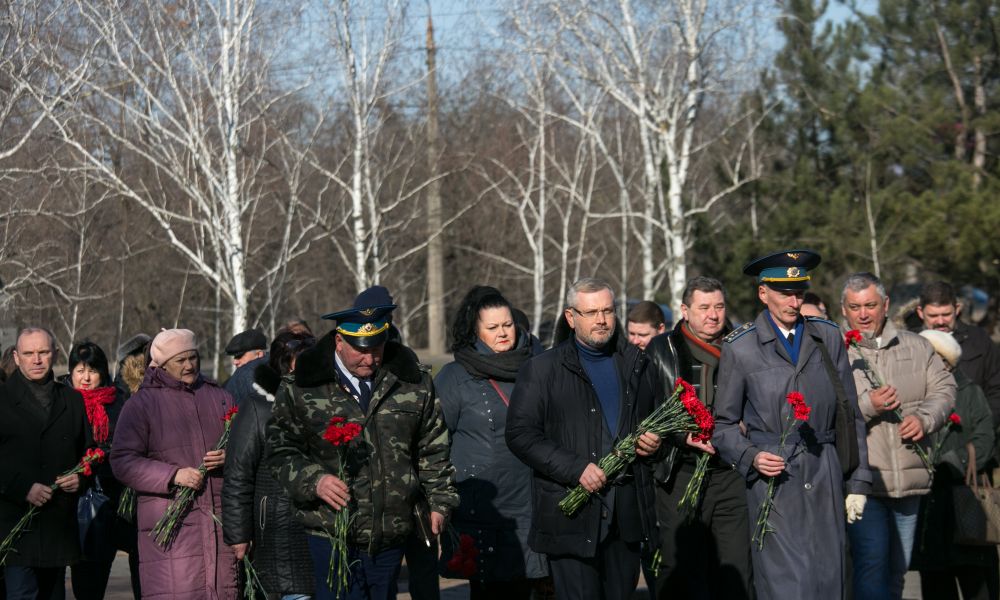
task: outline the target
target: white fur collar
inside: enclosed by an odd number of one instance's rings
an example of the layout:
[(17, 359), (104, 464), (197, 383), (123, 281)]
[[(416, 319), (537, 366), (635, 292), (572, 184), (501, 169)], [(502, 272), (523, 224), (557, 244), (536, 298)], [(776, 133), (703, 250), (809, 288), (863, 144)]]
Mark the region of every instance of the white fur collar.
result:
[(253, 382), (253, 389), (268, 401), (273, 403), (275, 400), (275, 396), (269, 393), (256, 382)]

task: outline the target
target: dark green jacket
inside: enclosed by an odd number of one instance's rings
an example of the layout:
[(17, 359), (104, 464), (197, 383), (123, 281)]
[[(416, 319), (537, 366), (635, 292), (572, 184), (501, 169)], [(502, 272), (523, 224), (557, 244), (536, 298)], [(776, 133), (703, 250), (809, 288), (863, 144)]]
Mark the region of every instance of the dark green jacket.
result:
[[(449, 460), (449, 438), (428, 370), (417, 362), (416, 356), (409, 348), (393, 342), (386, 343), (383, 362), (376, 374), (368, 415), (363, 414), (357, 400), (342, 386), (335, 361), (335, 343), (332, 331), (297, 359), (294, 383), (282, 385), (277, 395), (273, 415), (267, 429), (268, 465), (276, 479), (286, 488), (297, 509), (297, 516), (311, 534), (331, 533), (336, 511), (316, 497), (316, 484), (325, 473), (343, 477), (352, 493), (349, 508), (353, 517), (349, 542), (372, 553), (404, 543), (413, 527), (413, 506), (422, 496), (427, 498), (431, 510), (447, 515), (459, 502), (453, 483), (454, 470)], [(346, 461), (342, 468), (339, 449), (322, 438), (331, 418), (339, 415), (363, 426), (363, 433), (346, 450)]]

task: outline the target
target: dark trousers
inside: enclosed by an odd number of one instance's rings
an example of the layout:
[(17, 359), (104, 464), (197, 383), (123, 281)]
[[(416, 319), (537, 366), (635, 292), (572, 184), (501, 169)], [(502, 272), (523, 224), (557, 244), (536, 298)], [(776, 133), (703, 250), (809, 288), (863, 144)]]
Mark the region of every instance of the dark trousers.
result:
[(491, 581), (485, 582), (473, 580), (469, 580), (470, 594), (470, 600), (530, 600), (533, 587), (533, 580), (527, 580), (504, 581)]
[(405, 547), (405, 558), (407, 569), (408, 592), (413, 600), (440, 600), (440, 595), (438, 568), (438, 544), (434, 541), (429, 548), (425, 541), (415, 533), (411, 533)]
[(8, 600), (65, 600), (65, 567), (41, 568), (14, 566), (5, 566), (6, 591)]
[(626, 542), (622, 540), (616, 527), (613, 523), (606, 538), (598, 545), (595, 557), (587, 558), (565, 555), (549, 555), (550, 566), (555, 588), (556, 599), (591, 600), (629, 600), (638, 585), (640, 562), (640, 544), (636, 542)]
[(692, 600), (725, 599), (747, 599), (752, 597), (751, 564), (749, 522), (744, 481), (737, 472), (730, 470), (709, 470), (703, 485), (701, 502), (693, 519), (685, 520), (686, 515), (677, 510), (677, 505), (693, 474), (693, 466), (683, 465), (667, 485), (657, 485), (657, 515), (660, 528), (662, 561), (656, 583), (658, 597), (663, 599), (683, 597)]
[(1000, 595), (1000, 579), (998, 579), (998, 568), (996, 551), (991, 546), (992, 564), (988, 566), (973, 565), (965, 566), (955, 566), (941, 570), (920, 570), (922, 597), (926, 599), (945, 600), (959, 600), (958, 590), (961, 589), (961, 598), (965, 600), (997, 600)]
[(103, 600), (105, 593), (113, 561), (96, 561), (83, 560), (70, 567), (73, 594), (76, 600)]
[(309, 551), (312, 557), (316, 582), (316, 591), (313, 596), (314, 600), (394, 600), (397, 589), (396, 582), (399, 574), (404, 551), (403, 546), (388, 549), (373, 555), (368, 554), (355, 548), (350, 549), (349, 591), (345, 594), (337, 594), (327, 586), (327, 577), (331, 554), (331, 545), (328, 539), (308, 534)]

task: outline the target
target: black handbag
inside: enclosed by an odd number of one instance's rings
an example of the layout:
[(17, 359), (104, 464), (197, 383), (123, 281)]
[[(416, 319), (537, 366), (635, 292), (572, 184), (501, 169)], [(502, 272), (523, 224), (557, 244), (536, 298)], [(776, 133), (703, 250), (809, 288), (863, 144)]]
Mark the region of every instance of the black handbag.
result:
[(837, 406), (835, 416), (836, 448), (844, 477), (848, 477), (860, 464), (858, 439), (855, 424), (855, 414), (853, 408), (847, 400), (846, 391), (841, 380), (838, 376), (827, 348), (822, 338), (810, 331), (810, 335), (819, 347), (825, 368), (837, 398)]
[(1000, 544), (1000, 489), (993, 488), (984, 474), (977, 478), (976, 471), (976, 452), (971, 442), (966, 444), (969, 457), (965, 478), (965, 484), (951, 487), (955, 523), (954, 541), (957, 545), (980, 546), (995, 546)]
[(115, 511), (107, 496), (102, 489), (99, 478), (95, 475), (93, 483), (78, 499), (77, 514), (80, 543), (83, 554), (88, 560), (97, 561), (104, 561), (113, 560), (117, 550), (113, 535)]

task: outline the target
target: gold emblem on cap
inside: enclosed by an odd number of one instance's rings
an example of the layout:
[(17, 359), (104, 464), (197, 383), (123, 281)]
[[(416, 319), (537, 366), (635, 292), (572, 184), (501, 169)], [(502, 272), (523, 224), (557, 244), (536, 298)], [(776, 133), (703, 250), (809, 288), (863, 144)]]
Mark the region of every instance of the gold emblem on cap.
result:
[(375, 310), (374, 308), (369, 308), (358, 311), (361, 314), (365, 316), (370, 316), (374, 314)]
[(800, 269), (797, 267), (788, 267), (786, 274), (787, 277), (799, 277), (801, 273)]
[(786, 253), (786, 255), (794, 260), (797, 260), (800, 255), (801, 257), (801, 253)]
[(361, 327), (361, 331), (365, 332), (366, 333), (370, 333), (374, 328), (372, 324), (370, 323), (366, 323)]

